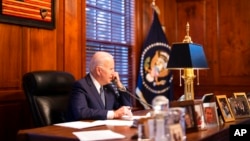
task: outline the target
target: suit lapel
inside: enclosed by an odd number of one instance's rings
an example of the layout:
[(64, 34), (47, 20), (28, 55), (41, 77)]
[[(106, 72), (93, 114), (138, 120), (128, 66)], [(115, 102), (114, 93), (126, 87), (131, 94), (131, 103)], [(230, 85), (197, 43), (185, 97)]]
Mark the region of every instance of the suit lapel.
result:
[[(103, 109), (105, 109), (105, 107), (101, 99), (100, 95), (95, 86), (90, 76), (90, 75), (89, 73), (86, 77), (86, 81), (88, 84), (91, 92), (91, 96), (92, 94), (97, 100), (98, 105)], [(106, 99), (106, 93), (104, 88), (105, 96), (105, 101)]]

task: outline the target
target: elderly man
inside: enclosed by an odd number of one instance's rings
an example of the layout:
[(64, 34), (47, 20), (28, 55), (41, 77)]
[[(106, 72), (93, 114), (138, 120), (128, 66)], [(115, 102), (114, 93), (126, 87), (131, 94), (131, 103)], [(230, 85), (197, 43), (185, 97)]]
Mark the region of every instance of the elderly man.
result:
[[(87, 119), (96, 120), (115, 119), (122, 118), (122, 116), (132, 116), (131, 109), (130, 110), (131, 104), (131, 100), (130, 96), (128, 92), (121, 82), (119, 76), (118, 72), (115, 71), (114, 60), (112, 55), (106, 52), (99, 51), (95, 53), (91, 59), (89, 68), (90, 72), (83, 78), (75, 82), (72, 89), (72, 93), (70, 97), (69, 108), (69, 117), (70, 121), (80, 120)], [(114, 81), (118, 89), (118, 91), (113, 88), (112, 83)]]

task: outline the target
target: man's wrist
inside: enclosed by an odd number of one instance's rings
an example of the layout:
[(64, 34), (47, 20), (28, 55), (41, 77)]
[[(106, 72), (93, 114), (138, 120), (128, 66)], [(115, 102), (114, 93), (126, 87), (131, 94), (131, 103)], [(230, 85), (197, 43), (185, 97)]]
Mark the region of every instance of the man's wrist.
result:
[(115, 112), (113, 111), (108, 111), (107, 115), (107, 119), (114, 119), (115, 115)]

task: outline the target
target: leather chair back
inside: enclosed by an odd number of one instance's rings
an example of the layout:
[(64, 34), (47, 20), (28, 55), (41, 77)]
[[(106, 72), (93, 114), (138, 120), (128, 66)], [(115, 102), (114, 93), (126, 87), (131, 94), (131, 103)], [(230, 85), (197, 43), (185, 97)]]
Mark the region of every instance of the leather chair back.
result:
[(34, 122), (35, 127), (40, 127), (50, 125), (57, 123), (61, 123), (66, 121), (67, 117), (66, 118), (67, 113), (69, 94), (70, 94), (72, 85), (75, 80), (74, 76), (71, 74), (67, 72), (59, 71), (51, 71), (47, 70), (49, 71), (36, 71), (27, 73), (23, 75), (23, 89), (25, 93), (27, 100), (28, 100)]

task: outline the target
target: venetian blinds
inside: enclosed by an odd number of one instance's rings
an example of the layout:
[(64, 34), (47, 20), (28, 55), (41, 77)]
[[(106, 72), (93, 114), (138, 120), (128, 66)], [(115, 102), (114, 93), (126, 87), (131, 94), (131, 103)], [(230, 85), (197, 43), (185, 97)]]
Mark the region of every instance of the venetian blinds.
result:
[(119, 72), (121, 79), (125, 86), (130, 86), (129, 81), (132, 76), (131, 70), (132, 62), (130, 57), (131, 55), (131, 49), (133, 40), (134, 20), (133, 22), (134, 12), (134, 0), (86, 0), (86, 12), (87, 18), (86, 22), (87, 28), (86, 32), (87, 36), (86, 61), (86, 65), (89, 66), (90, 59), (93, 54), (97, 51), (106, 51), (110, 53), (114, 56), (115, 62), (115, 70)]

